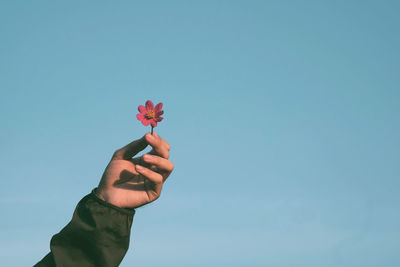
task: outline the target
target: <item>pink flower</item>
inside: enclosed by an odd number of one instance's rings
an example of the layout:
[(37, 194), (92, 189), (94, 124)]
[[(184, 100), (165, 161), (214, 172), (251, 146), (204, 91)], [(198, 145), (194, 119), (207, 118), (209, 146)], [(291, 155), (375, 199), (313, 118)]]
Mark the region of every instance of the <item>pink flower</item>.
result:
[(162, 118), (164, 117), (160, 117), (164, 112), (162, 109), (163, 104), (161, 102), (159, 103), (154, 107), (154, 105), (152, 101), (148, 100), (147, 102), (146, 100), (145, 106), (141, 105), (138, 108), (138, 109), (140, 113), (136, 115), (137, 119), (141, 121), (144, 126), (152, 125), (152, 128), (157, 126), (157, 122), (159, 122), (164, 119)]

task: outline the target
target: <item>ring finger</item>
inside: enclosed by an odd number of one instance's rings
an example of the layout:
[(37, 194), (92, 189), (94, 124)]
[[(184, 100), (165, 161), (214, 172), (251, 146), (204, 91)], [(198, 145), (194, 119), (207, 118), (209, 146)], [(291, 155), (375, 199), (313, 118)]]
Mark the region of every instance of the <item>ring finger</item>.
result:
[(147, 154), (142, 155), (144, 162), (150, 164), (158, 169), (158, 172), (164, 172), (169, 173), (173, 171), (174, 166), (172, 162), (164, 158), (158, 156)]

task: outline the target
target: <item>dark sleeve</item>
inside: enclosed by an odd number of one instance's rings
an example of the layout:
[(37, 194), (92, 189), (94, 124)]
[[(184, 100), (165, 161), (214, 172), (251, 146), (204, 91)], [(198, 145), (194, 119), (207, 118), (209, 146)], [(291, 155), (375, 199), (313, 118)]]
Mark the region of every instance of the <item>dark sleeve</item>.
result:
[(52, 237), (50, 244), (51, 252), (48, 254), (38, 263), (33, 267), (54, 266), (61, 267), (66, 266), (71, 267), (75, 266), (84, 267), (89, 266), (114, 267), (119, 265), (128, 250), (130, 238), (130, 231), (135, 210), (131, 209), (122, 209), (100, 199), (94, 194), (95, 188), (91, 193), (83, 198), (78, 204), (76, 208), (71, 221), (57, 234)]

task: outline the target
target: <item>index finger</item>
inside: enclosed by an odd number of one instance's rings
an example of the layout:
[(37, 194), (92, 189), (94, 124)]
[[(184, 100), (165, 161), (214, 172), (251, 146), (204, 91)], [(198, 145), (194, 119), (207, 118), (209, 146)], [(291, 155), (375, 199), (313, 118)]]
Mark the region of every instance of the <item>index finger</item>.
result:
[(152, 150), (149, 154), (156, 154), (164, 158), (168, 159), (169, 157), (169, 155), (170, 145), (164, 140), (154, 132), (153, 131), (153, 135), (149, 133), (146, 134), (145, 137), (146, 140), (150, 146), (152, 146), (153, 149)]

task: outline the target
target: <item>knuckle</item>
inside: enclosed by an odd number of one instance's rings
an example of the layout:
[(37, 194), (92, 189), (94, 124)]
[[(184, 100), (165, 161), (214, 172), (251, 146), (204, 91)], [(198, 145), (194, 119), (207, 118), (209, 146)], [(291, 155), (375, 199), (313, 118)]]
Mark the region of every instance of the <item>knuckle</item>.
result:
[(154, 177), (155, 182), (158, 184), (162, 184), (163, 180), (163, 178), (161, 174), (157, 174), (156, 177)]
[(160, 136), (159, 138), (158, 136), (157, 140), (157, 144), (158, 146), (162, 145), (163, 141)]
[(118, 150), (115, 150), (112, 156), (112, 158), (116, 158), (120, 156), (121, 152), (119, 148)]

